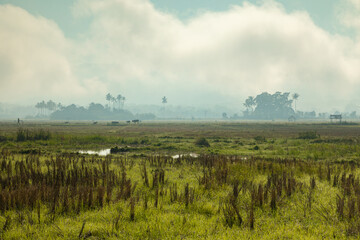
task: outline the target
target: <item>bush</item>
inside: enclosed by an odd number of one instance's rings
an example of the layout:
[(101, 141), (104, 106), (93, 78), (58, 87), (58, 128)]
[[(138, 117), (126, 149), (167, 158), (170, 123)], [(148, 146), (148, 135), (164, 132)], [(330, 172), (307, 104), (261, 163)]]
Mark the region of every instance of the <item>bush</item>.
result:
[(309, 131), (305, 132), (299, 133), (298, 139), (316, 139), (320, 137), (319, 133), (318, 135), (316, 131)]
[(122, 147), (116, 147), (118, 146), (111, 148), (110, 151), (111, 154), (120, 153), (122, 153), (130, 151), (130, 148), (126, 147), (128, 146)]
[(263, 136), (257, 136), (253, 138), (256, 140), (254, 141), (259, 142), (266, 142), (266, 138)]
[(39, 154), (42, 152), (38, 149), (23, 149), (19, 151), (19, 153), (24, 154)]
[(0, 142), (4, 142), (8, 140), (7, 139), (5, 136), (0, 135)]
[(195, 142), (195, 145), (199, 147), (210, 147), (210, 145), (208, 141), (203, 137), (200, 137), (202, 138), (198, 138)]

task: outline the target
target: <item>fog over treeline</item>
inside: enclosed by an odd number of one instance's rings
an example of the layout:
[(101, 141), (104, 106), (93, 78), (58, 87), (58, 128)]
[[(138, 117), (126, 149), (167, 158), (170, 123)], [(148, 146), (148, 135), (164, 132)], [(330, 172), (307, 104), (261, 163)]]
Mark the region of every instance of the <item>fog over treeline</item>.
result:
[(81, 105), (73, 103), (67, 105), (49, 100), (43, 100), (38, 102), (32, 106), (9, 105), (0, 103), (0, 119), (6, 119), (22, 118), (29, 119), (68, 120), (111, 120), (128, 121), (137, 119), (142, 121), (145, 120), (202, 120), (206, 119), (225, 120), (288, 120), (288, 121), (321, 119), (325, 120), (329, 119), (330, 115), (341, 114), (344, 119), (354, 120), (358, 119), (356, 110), (350, 111), (336, 111), (332, 112), (320, 111), (304, 111), (297, 106), (302, 97), (297, 93), (283, 92), (277, 92), (273, 93), (264, 92), (255, 96), (250, 96), (241, 103), (238, 103), (237, 107), (225, 106), (207, 106), (201, 107), (173, 105), (166, 95), (159, 99), (158, 104), (129, 104), (126, 97), (120, 94), (114, 96), (109, 93), (104, 96), (104, 101), (101, 103), (92, 102), (87, 105)]

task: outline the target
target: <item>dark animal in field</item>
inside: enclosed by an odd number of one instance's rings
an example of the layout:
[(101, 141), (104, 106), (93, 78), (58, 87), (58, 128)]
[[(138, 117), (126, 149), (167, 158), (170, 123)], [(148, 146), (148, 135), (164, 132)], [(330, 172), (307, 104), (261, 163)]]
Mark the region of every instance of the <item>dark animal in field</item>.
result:
[(290, 122), (295, 122), (296, 120), (295, 115), (294, 117), (293, 115), (289, 117), (288, 120)]

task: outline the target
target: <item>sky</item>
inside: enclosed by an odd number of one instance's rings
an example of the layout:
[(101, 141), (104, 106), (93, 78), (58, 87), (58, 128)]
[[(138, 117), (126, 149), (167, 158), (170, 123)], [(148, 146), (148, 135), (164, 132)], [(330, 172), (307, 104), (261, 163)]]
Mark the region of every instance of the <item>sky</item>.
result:
[(296, 108), (306, 111), (360, 111), (360, 32), (360, 0), (257, 0), (253, 1), (231, 0), (196, 0), (188, 1), (166, 0), (0, 0), (0, 102), (22, 104), (34, 104), (39, 101), (51, 99), (66, 104), (75, 103), (84, 105), (94, 102), (106, 103), (105, 97), (107, 93), (125, 95), (129, 104), (161, 104), (162, 96), (167, 96), (169, 104), (192, 106), (230, 106), (241, 111), (246, 98), (266, 91), (272, 93), (278, 91), (296, 93), (300, 95)]

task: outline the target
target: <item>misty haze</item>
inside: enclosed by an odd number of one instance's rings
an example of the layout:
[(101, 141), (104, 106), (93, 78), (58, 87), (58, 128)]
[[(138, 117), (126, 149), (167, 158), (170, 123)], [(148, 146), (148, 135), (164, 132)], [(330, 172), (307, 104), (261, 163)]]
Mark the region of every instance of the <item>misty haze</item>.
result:
[[(321, 114), (343, 113), (349, 115), (359, 109), (360, 47), (358, 39), (359, 25), (357, 16), (359, 5), (356, 1), (318, 1), (314, 3), (307, 1), (266, 1), (256, 4), (244, 1), (207, 2), (199, 0), (195, 3), (178, 3), (174, 1), (155, 0), (115, 1), (97, 1), (85, 0), (50, 3), (17, 0), (13, 1), (2, 1), (0, 8), (1, 27), (0, 66), (0, 117), (5, 120), (19, 117), (50, 119), (53, 109), (40, 114), (35, 107), (38, 102), (51, 100), (65, 107), (73, 104), (87, 108), (92, 103), (100, 104), (107, 108), (112, 108), (112, 102), (108, 102), (104, 96), (109, 93), (115, 96), (121, 94), (127, 97), (123, 108), (135, 115), (151, 113), (160, 118), (222, 118), (222, 113), (242, 117), (247, 109), (243, 104), (249, 96), (257, 96), (264, 92), (273, 94), (277, 92), (299, 94), (296, 111), (315, 112), (317, 117)], [(164, 95), (169, 99), (167, 106), (168, 114), (158, 113), (163, 105), (161, 100)]]

